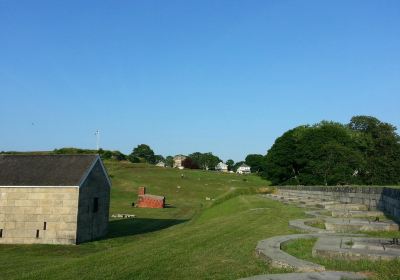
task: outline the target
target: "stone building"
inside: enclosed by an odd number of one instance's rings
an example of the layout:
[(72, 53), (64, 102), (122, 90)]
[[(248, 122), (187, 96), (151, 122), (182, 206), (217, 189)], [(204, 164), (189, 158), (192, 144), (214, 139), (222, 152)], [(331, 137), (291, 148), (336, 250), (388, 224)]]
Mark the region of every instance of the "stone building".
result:
[(184, 168), (182, 162), (183, 164), (183, 162), (186, 158), (186, 156), (182, 155), (176, 155), (173, 159), (173, 167), (176, 168), (182, 169)]
[(100, 238), (107, 233), (109, 213), (111, 183), (99, 155), (0, 155), (0, 243), (21, 244), (39, 243), (44, 244), (75, 244)]

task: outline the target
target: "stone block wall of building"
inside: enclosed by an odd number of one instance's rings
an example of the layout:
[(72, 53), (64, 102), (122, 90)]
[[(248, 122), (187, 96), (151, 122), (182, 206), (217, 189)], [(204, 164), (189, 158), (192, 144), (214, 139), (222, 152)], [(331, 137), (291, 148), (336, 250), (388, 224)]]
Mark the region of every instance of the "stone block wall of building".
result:
[(378, 209), (383, 211), (391, 216), (398, 221), (400, 221), (400, 189), (388, 187), (382, 187), (360, 186), (355, 187), (351, 186), (339, 186), (335, 187), (319, 186), (282, 186), (278, 188), (278, 193), (289, 196), (293, 195), (314, 198), (316, 199), (335, 200), (345, 203), (351, 203), (364, 204), (370, 209)]
[(0, 244), (33, 244), (37, 243), (48, 244), (75, 244), (77, 227), (76, 228), (78, 197), (79, 191), (77, 187), (0, 187)]
[(88, 176), (85, 182), (81, 186), (79, 192), (78, 220), (77, 229), (77, 243), (80, 243), (93, 240), (98, 239), (106, 235), (108, 230), (110, 198), (110, 188), (105, 177), (106, 176), (102, 170), (100, 162), (97, 162)]

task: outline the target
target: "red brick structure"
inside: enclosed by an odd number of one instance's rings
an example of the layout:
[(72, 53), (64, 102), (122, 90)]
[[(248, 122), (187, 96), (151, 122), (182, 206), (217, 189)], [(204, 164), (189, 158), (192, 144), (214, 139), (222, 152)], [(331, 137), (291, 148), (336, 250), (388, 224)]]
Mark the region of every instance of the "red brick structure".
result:
[(139, 187), (138, 192), (139, 197), (141, 195), (145, 195), (146, 191), (145, 187)]
[(138, 194), (138, 198), (137, 207), (142, 208), (164, 208), (165, 206), (165, 197), (163, 196), (159, 196), (155, 195), (147, 194), (146, 193), (145, 187), (139, 187)]

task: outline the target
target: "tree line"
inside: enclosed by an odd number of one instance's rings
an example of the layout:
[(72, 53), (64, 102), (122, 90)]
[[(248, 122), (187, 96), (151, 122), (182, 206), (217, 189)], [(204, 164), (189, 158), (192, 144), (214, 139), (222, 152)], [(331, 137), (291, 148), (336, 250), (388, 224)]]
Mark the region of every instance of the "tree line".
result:
[[(234, 162), (231, 158), (225, 162), (229, 171), (236, 171), (239, 166), (245, 163), (250, 166), (252, 173), (256, 173), (270, 181), (274, 185), (396, 185), (400, 184), (400, 137), (395, 126), (370, 116), (355, 116), (346, 124), (329, 121), (323, 121), (314, 125), (302, 125), (289, 130), (277, 139), (269, 150), (266, 155), (256, 154), (249, 154), (244, 161)], [(171, 156), (164, 157), (154, 153), (150, 146), (145, 144), (140, 144), (132, 150), (130, 154), (126, 155), (119, 151), (70, 148), (56, 149), (49, 153), (60, 154), (91, 154), (98, 153), (103, 159), (128, 160), (134, 163), (144, 163), (155, 164), (161, 161), (167, 166), (172, 167), (175, 159)], [(195, 152), (188, 155), (183, 162), (184, 168), (195, 169), (214, 170), (217, 164), (222, 161), (218, 156), (208, 153)], [(4, 154), (12, 154), (20, 152), (0, 152)]]
[(351, 184), (364, 185), (395, 185), (400, 183), (400, 138), (396, 131), (396, 127), (391, 124), (383, 122), (374, 117), (368, 116), (354, 116), (348, 124), (324, 121), (314, 125), (303, 125), (290, 130), (277, 139), (261, 162), (262, 168), (261, 175), (269, 180), (275, 185), (347, 185)]
[[(146, 144), (140, 144), (131, 151), (133, 152), (125, 157), (133, 163), (143, 163), (156, 164), (159, 162), (164, 162), (167, 167), (173, 167), (174, 161), (173, 156), (168, 156), (164, 158), (162, 155), (156, 155), (150, 146)], [(189, 169), (215, 170), (215, 168), (220, 162), (224, 162), (221, 158), (217, 156), (210, 152), (203, 153), (199, 152), (195, 152), (186, 156), (182, 163), (183, 167)], [(246, 157), (245, 161), (239, 161), (235, 163), (233, 159), (228, 159), (225, 163), (227, 166), (229, 171), (236, 171), (239, 166), (245, 163), (251, 167), (252, 172), (263, 172), (263, 167), (260, 162), (259, 158), (263, 159), (264, 157), (261, 155), (251, 154)]]

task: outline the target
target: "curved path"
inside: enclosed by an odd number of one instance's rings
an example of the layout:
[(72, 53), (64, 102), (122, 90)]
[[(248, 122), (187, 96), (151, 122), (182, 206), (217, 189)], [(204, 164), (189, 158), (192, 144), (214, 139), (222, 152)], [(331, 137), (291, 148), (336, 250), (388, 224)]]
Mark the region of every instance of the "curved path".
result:
[[(298, 272), (296, 273), (274, 274), (259, 275), (242, 279), (251, 280), (330, 280), (351, 279), (367, 279), (367, 277), (358, 273), (335, 271), (325, 271), (325, 267), (321, 265), (297, 258), (281, 250), (282, 245), (292, 240), (299, 239), (315, 238), (327, 236), (342, 236), (345, 234), (340, 234), (330, 231), (309, 226), (304, 223), (319, 218), (324, 218), (328, 217), (322, 214), (323, 210), (313, 211), (305, 211), (306, 214), (314, 216), (315, 218), (293, 220), (289, 222), (289, 225), (304, 232), (309, 232), (311, 233), (277, 236), (259, 241), (256, 248), (257, 254), (271, 264), (271, 266), (281, 268), (289, 268)], [(272, 199), (279, 200), (284, 200), (279, 196), (272, 196)], [(362, 236), (362, 234), (346, 234), (346, 236)]]
[(256, 248), (258, 255), (264, 258), (271, 263), (272, 266), (282, 268), (290, 268), (300, 272), (304, 272), (325, 271), (325, 267), (323, 266), (299, 259), (281, 250), (281, 246), (287, 242), (296, 239), (305, 239), (314, 238), (322, 236), (318, 234), (296, 234), (292, 235), (278, 236), (263, 240), (259, 241)]

